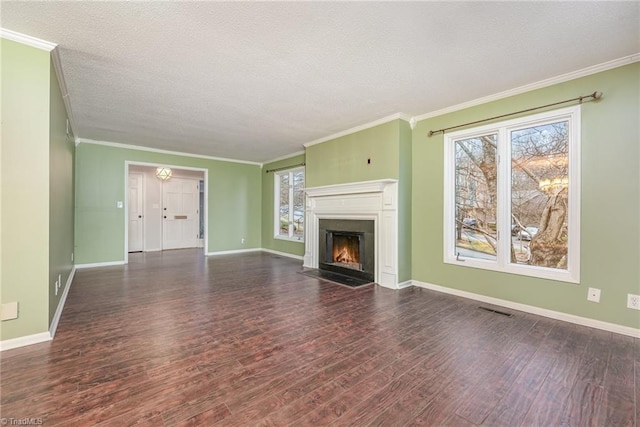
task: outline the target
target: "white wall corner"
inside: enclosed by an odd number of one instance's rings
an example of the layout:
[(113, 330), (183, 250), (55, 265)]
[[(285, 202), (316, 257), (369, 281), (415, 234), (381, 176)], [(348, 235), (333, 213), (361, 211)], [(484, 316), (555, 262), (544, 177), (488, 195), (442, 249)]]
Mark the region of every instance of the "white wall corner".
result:
[(64, 308), (69, 291), (77, 268), (73, 266), (60, 299), (49, 329), (49, 332), (52, 338), (54, 337)]
[(66, 83), (60, 57), (60, 47), (55, 47), (51, 52), (51, 58), (54, 69), (59, 85), (65, 108), (69, 122), (69, 126), (74, 137), (74, 144), (78, 145), (77, 139), (76, 126)]

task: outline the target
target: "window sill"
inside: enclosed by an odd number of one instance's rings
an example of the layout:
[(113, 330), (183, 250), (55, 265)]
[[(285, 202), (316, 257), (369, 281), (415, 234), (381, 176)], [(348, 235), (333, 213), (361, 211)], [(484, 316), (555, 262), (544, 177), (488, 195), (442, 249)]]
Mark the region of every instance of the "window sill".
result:
[(510, 264), (506, 266), (500, 266), (496, 261), (487, 261), (470, 258), (461, 258), (458, 260), (453, 257), (445, 257), (444, 263), (459, 266), (493, 271), (499, 273), (512, 274), (534, 278), (551, 280), (568, 283), (576, 284), (580, 284), (579, 275), (569, 270), (557, 270), (548, 268), (523, 265), (516, 265)]
[(296, 237), (292, 237), (292, 238), (284, 236), (279, 235), (273, 236), (275, 237), (273, 238), (277, 240), (281, 240), (299, 243), (304, 243), (304, 238), (300, 237), (301, 238)]

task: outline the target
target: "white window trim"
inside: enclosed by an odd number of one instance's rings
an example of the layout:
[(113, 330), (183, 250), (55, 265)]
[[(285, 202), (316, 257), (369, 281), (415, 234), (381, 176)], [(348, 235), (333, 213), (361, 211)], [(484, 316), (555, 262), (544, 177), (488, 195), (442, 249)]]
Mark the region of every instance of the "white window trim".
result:
[[(573, 283), (580, 283), (580, 179), (581, 109), (579, 105), (570, 107), (451, 133), (445, 135), (444, 172), (444, 262), (450, 264)], [(509, 131), (562, 120), (569, 120), (569, 175), (568, 214), (568, 268), (565, 270), (510, 263), (511, 228), (510, 213), (510, 189), (511, 162), (500, 161), (504, 159), (510, 159), (511, 144), (503, 142), (508, 140)], [(460, 257), (455, 254), (455, 190), (455, 141), (485, 135), (491, 133), (498, 133), (498, 209), (497, 213), (498, 249), (497, 261)], [(506, 239), (500, 236), (509, 236)]]
[(289, 198), (290, 202), (289, 212), (291, 218), (293, 215), (293, 174), (299, 171), (305, 172), (305, 183), (306, 181), (306, 172), (304, 167), (298, 167), (296, 168), (282, 170), (274, 173), (274, 239), (283, 240), (294, 242), (304, 243), (304, 236), (284, 235), (280, 233), (280, 224), (279, 220), (280, 216), (279, 210), (280, 204), (280, 181), (279, 177), (285, 173), (290, 174)]

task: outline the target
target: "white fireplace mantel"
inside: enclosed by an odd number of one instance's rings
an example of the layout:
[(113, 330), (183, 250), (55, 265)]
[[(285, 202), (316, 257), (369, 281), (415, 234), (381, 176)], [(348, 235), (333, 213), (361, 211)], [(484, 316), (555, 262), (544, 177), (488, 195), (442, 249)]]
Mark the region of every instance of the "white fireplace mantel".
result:
[(398, 181), (394, 179), (377, 180), (315, 187), (305, 189), (306, 194), (305, 231), (305, 244), (304, 267), (318, 268), (319, 262), (319, 219), (352, 219), (373, 220), (375, 224), (375, 282), (383, 286), (394, 289), (398, 288)]

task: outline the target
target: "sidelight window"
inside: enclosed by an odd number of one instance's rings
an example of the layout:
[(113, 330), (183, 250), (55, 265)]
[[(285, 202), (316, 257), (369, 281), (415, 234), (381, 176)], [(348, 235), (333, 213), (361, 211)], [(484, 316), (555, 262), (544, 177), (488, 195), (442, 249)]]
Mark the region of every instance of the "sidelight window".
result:
[(304, 168), (297, 168), (275, 173), (275, 183), (274, 187), (275, 191), (275, 215), (274, 234), (276, 238), (289, 239), (301, 242), (304, 238)]

